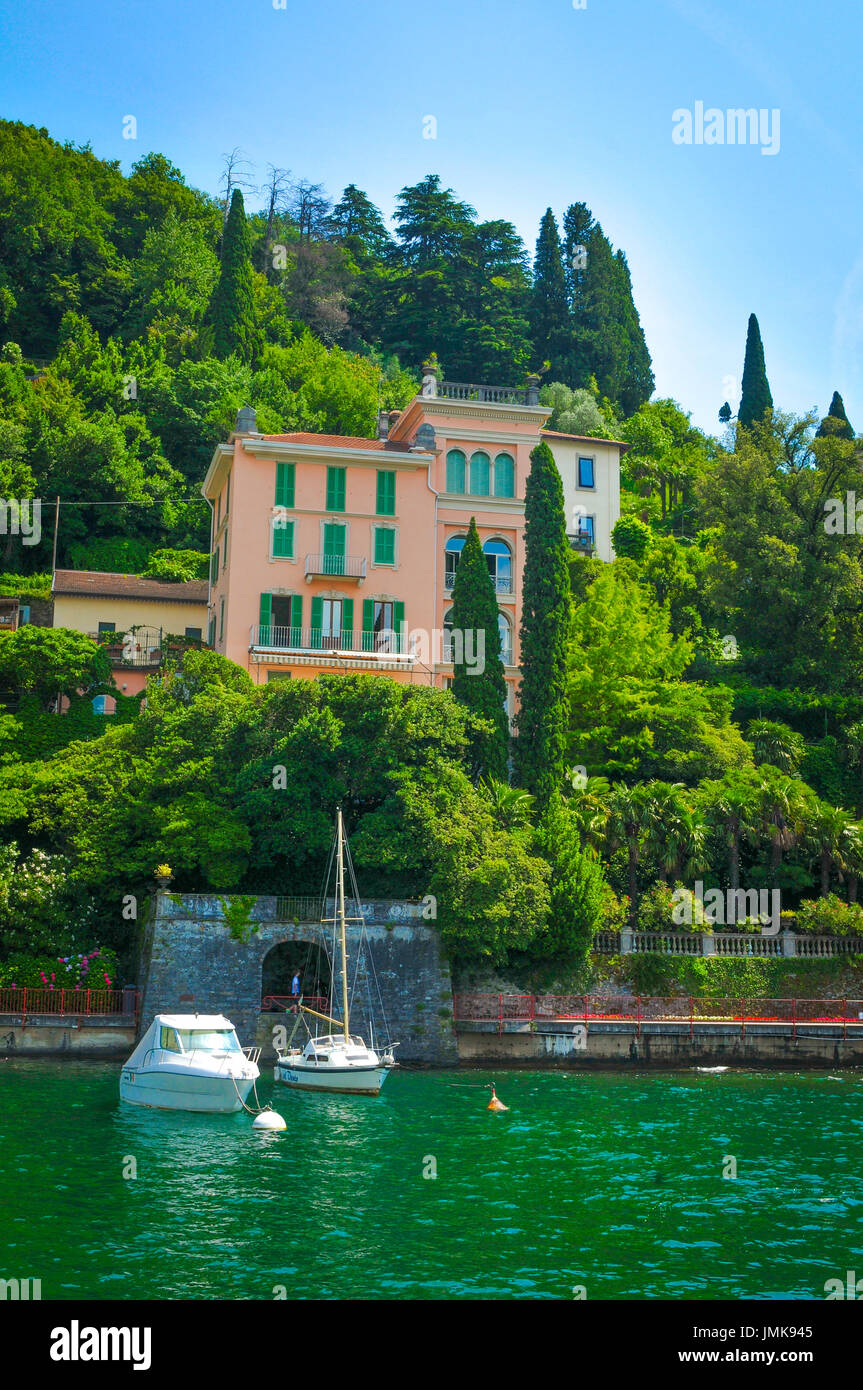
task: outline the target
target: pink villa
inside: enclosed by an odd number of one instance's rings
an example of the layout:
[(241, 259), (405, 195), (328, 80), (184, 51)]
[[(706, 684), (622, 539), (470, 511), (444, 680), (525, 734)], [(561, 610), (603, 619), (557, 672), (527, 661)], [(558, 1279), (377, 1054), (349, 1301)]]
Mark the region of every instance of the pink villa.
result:
[[(434, 365), (425, 365), (421, 392), (404, 411), (381, 415), (377, 439), (309, 434), (259, 435), (253, 409), (241, 410), (229, 441), (217, 446), (201, 489), (212, 510), (212, 563), (209, 602), (209, 644), (248, 671), (257, 684), (284, 677), (313, 677), (322, 673), (380, 673), (404, 682), (448, 686), (453, 674), (452, 656), (462, 635), (450, 633), (448, 620), (456, 568), (471, 517), (475, 518), (496, 590), (510, 715), (514, 714), (519, 662), (520, 584), (524, 560), (524, 496), (531, 455), (550, 413), (538, 400), (538, 378), (532, 376), (523, 390), (439, 382)], [(547, 434), (562, 472), (568, 512), (575, 514), (572, 546), (610, 560), (610, 530), (619, 513), (619, 458), (623, 443)], [(467, 640), (463, 652), (468, 663), (477, 656)], [(572, 485), (582, 500), (572, 508)]]

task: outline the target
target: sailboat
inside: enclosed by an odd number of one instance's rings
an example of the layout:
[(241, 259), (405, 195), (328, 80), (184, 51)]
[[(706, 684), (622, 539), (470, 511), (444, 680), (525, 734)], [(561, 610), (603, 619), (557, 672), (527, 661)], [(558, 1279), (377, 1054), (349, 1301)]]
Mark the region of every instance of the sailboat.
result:
[[(333, 957), (337, 946), (340, 954), (342, 1006), (342, 1020), (311, 1008), (298, 999), (296, 1024), (284, 1053), (277, 1056), (273, 1079), (296, 1089), (321, 1092), (378, 1095), (390, 1071), (395, 1065), (393, 1050), (398, 1044), (388, 1043), (380, 1055), (359, 1036), (351, 1033), (346, 931), (348, 920), (364, 923), (362, 915), (348, 918), (345, 906), (345, 867), (347, 859), (350, 868), (353, 898), (359, 908), (358, 894), (348, 851), (341, 806), (337, 811), (335, 843), (335, 897), (333, 918), (326, 917), (327, 892), (329, 885), (329, 873), (324, 889), (323, 927), (333, 927)], [(303, 1048), (290, 1046), (301, 1020), (304, 1024), (308, 1015), (333, 1027), (335, 1031), (313, 1037), (306, 1022), (309, 1039)]]

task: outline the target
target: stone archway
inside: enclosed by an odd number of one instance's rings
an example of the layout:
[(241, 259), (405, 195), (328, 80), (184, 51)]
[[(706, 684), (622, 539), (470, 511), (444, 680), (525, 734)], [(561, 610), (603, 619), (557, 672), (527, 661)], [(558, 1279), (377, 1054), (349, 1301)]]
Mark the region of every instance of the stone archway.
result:
[(332, 995), (332, 970), (326, 954), (315, 941), (300, 938), (279, 941), (268, 949), (261, 962), (261, 1012), (282, 1012), (284, 996), (290, 996), (294, 972), (299, 970), (303, 996), (329, 1000)]

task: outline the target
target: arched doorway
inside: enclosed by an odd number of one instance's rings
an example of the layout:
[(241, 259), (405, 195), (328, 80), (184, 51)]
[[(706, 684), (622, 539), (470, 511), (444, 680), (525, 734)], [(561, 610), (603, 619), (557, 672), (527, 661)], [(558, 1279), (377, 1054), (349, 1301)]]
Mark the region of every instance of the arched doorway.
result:
[(291, 1000), (293, 975), (299, 970), (301, 992), (305, 1000), (315, 1008), (328, 1004), (332, 991), (332, 972), (326, 953), (317, 942), (305, 940), (282, 941), (271, 948), (263, 958), (261, 979), (262, 989), (261, 1011), (265, 1013), (275, 1012), (282, 1013)]

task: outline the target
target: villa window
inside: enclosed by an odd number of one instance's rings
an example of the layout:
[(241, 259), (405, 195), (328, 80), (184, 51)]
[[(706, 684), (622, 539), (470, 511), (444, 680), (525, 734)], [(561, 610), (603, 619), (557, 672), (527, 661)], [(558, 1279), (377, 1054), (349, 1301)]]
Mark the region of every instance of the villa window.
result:
[(225, 599), (223, 595), (220, 601), (220, 613), (219, 636), (219, 640), (222, 641), (224, 637), (225, 619)]
[(488, 496), (490, 492), (490, 457), (484, 452), (480, 451), (471, 455), (470, 466), (470, 495)]
[(513, 657), (512, 628), (507, 614), (501, 612), (498, 616), (498, 628), (500, 637), (501, 659), (504, 665), (513, 665)]
[(364, 652), (400, 653), (402, 649), (403, 630), (405, 618), (405, 606), (403, 602), (392, 600), (367, 599), (363, 601), (363, 617), (362, 648)]
[(395, 562), (395, 542), (396, 534), (395, 529), (387, 527), (375, 527), (374, 550), (374, 564), (379, 565), (393, 566)]
[(460, 450), (452, 450), (447, 454), (446, 475), (446, 491), (449, 493), (464, 494), (466, 482), (466, 465), (465, 454)]
[(354, 604), (353, 599), (344, 598), (334, 599), (317, 597), (312, 597), (311, 636), (311, 645), (314, 649), (353, 649), (353, 620)]
[(383, 516), (394, 516), (396, 508), (396, 471), (380, 470), (377, 473), (377, 501), (376, 506), (377, 514)]
[(595, 460), (591, 457), (580, 457), (578, 461), (578, 484), (579, 488), (591, 489), (595, 488)]
[(272, 524), (272, 534), (271, 557), (294, 559), (294, 522), (286, 520), (282, 515), (275, 518)]
[(329, 575), (344, 575), (344, 564), (346, 552), (346, 526), (336, 523), (325, 523), (323, 527), (323, 563), (324, 572)]
[(459, 559), (466, 540), (465, 536), (453, 536), (446, 542), (445, 551), (445, 574), (444, 578), (445, 588), (449, 590), (453, 588)]
[(116, 632), (116, 624), (113, 622), (98, 622), (98, 636), (109, 635)]
[(185, 629), (185, 637), (191, 640), (200, 641), (202, 637), (202, 629), (199, 627), (195, 627), (187, 626)]
[(346, 505), (346, 469), (342, 467), (327, 467), (326, 499), (326, 510), (330, 512), (344, 512)]
[(295, 504), (295, 465), (291, 463), (277, 463), (276, 472), (275, 507), (293, 509)]
[(484, 543), (483, 548), (489, 570), (496, 592), (508, 594), (513, 592), (512, 556), (510, 548), (503, 540), (489, 540)]
[(515, 494), (515, 468), (514, 461), (509, 454), (500, 454), (495, 458), (494, 475), (494, 493), (497, 498), (512, 498)]

